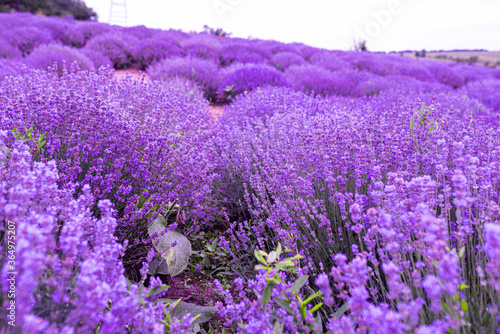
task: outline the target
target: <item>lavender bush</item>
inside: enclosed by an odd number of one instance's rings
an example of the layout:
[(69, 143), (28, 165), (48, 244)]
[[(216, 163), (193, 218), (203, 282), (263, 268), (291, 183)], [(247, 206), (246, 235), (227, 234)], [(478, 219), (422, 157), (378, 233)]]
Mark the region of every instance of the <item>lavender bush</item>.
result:
[(99, 69), (101, 66), (113, 68), (113, 64), (109, 58), (109, 57), (100, 52), (89, 49), (83, 48), (79, 50), (79, 52), (86, 57), (91, 61), (94, 68), (95, 69)]
[(281, 52), (274, 54), (270, 60), (270, 63), (275, 66), (278, 70), (284, 71), (289, 67), (293, 65), (305, 65), (306, 61), (300, 56), (295, 53), (291, 52)]
[(58, 18), (51, 17), (49, 18), (43, 18), (37, 23), (37, 27), (45, 29), (51, 32), (54, 41), (59, 42), (65, 45), (69, 46), (78, 47), (82, 47), (85, 43), (85, 37), (83, 33), (79, 30), (74, 28), (75, 23), (72, 21), (65, 20)]
[(360, 71), (347, 69), (331, 72), (321, 67), (312, 65), (303, 65), (301, 66), (290, 66), (285, 73), (288, 79), (292, 82), (295, 89), (314, 96), (318, 95), (321, 96), (338, 95), (345, 96), (360, 96), (364, 94), (364, 90), (358, 85), (373, 76), (368, 73)]
[(455, 89), (464, 86), (464, 80), (463, 76), (456, 71), (449, 64), (430, 61), (427, 61), (425, 65), (434, 76), (438, 82), (448, 85)]
[(131, 36), (127, 37), (121, 33), (117, 32), (111, 32), (102, 34), (95, 37), (88, 41), (85, 47), (89, 49), (106, 55), (112, 61), (113, 65), (116, 69), (124, 69), (129, 67), (134, 62), (133, 53), (135, 45), (138, 41)]
[(216, 100), (217, 93), (217, 89), (219, 82), (218, 66), (216, 62), (210, 60), (206, 60), (198, 58), (184, 57), (186, 58), (180, 58), (166, 59), (148, 68), (148, 73), (151, 79), (158, 80), (166, 80), (175, 77), (180, 77), (188, 79), (198, 84), (203, 91), (206, 98), (210, 101)]
[(492, 108), (493, 110), (500, 111), (500, 94), (498, 94), (500, 87), (500, 80), (485, 80), (481, 81), (474, 81), (470, 83), (464, 87), (464, 91), (469, 97), (477, 99), (482, 102), (488, 107)]
[(85, 43), (91, 39), (99, 35), (107, 33), (115, 29), (106, 24), (95, 22), (87, 21), (82, 22), (77, 22), (73, 28), (76, 33), (83, 35)]
[(0, 58), (13, 58), (20, 57), (21, 55), (20, 51), (15, 47), (10, 44), (6, 39), (2, 38), (0, 38)]
[[(32, 125), (36, 132), (47, 133), (47, 146), (39, 158), (43, 161), (54, 158), (58, 164), (60, 184), (76, 183), (75, 193), (79, 193), (85, 184), (90, 184), (92, 194), (98, 199), (109, 199), (117, 210), (120, 226), (117, 234), (122, 238), (133, 237), (139, 222), (150, 219), (155, 212), (160, 212), (163, 206), (186, 201), (185, 216), (202, 217), (209, 214), (203, 206), (203, 196), (209, 190), (202, 188), (196, 178), (210, 180), (209, 166), (203, 167), (202, 160), (193, 156), (204, 153), (193, 149), (204, 136), (203, 130), (209, 117), (205, 102), (194, 99), (187, 93), (183, 94), (176, 88), (165, 88), (158, 83), (146, 84), (129, 79), (117, 82), (108, 78), (113, 73), (103, 69), (99, 74), (86, 72), (64, 73), (61, 78), (51, 72), (31, 72), (27, 75), (3, 83), (3, 97), (1, 102), (5, 117), (2, 121), (2, 129), (21, 128), (25, 125)], [(19, 95), (20, 89), (26, 90), (22, 93), (29, 98), (23, 108), (15, 108), (12, 102)], [(75, 101), (68, 93), (78, 97)], [(79, 123), (85, 118), (85, 126)], [(181, 183), (179, 177), (186, 178)], [(147, 158), (148, 154), (156, 158)], [(79, 132), (73, 130), (78, 126)], [(154, 160), (154, 164), (147, 163)]]
[(46, 44), (35, 49), (25, 60), (25, 61), (30, 67), (38, 69), (46, 69), (55, 65), (59, 73), (62, 73), (64, 65), (68, 68), (75, 63), (82, 70), (89, 70), (93, 67), (93, 63), (83, 54), (77, 49), (57, 44)]
[(271, 56), (271, 52), (264, 48), (260, 48), (252, 44), (239, 42), (234, 42), (221, 48), (220, 54), (220, 60), (222, 66), (227, 66), (234, 63), (253, 63), (257, 64), (262, 63), (266, 63)]
[(222, 46), (218, 38), (212, 35), (208, 34), (199, 34), (183, 40), (181, 44), (185, 51), (188, 56), (200, 58), (210, 60), (218, 61), (220, 55), (220, 51)]
[[(261, 248), (277, 239), (291, 249), (299, 249), (304, 258), (305, 273), (317, 275), (331, 266), (332, 285), (319, 278), (317, 284), (326, 291), (337, 291), (330, 303), (333, 307), (332, 313), (346, 302), (348, 315), (331, 319), (326, 326), (333, 332), (363, 332), (372, 326), (393, 328), (413, 332), (457, 330), (471, 327), (486, 334), (497, 328), (497, 307), (472, 308), (471, 304), (498, 305), (497, 274), (493, 269), (495, 258), (485, 258), (478, 249), (491, 253), (489, 244), (496, 243), (497, 237), (486, 237), (482, 226), (494, 222), (491, 228), (497, 225), (499, 217), (498, 202), (499, 186), (495, 159), (483, 160), (475, 157), (497, 155), (498, 115), (491, 113), (481, 114), (478, 105), (473, 103), (462, 112), (449, 108), (457, 102), (442, 95), (443, 103), (428, 108), (416, 102), (395, 102), (388, 106), (382, 101), (373, 101), (364, 107), (358, 104), (359, 112), (339, 108), (307, 118), (302, 111), (275, 114), (264, 122), (259, 117), (238, 127), (233, 123), (223, 129), (229, 136), (221, 140), (219, 150), (227, 161), (228, 174), (224, 179), (233, 183), (228, 190), (240, 187), (241, 204), (252, 224), (253, 237), (240, 238), (245, 228), (243, 224), (233, 224), (227, 242), (231, 249), (240, 250), (256, 244)], [(245, 302), (249, 309), (239, 309), (240, 314), (254, 314), (270, 328), (276, 324), (257, 309), (263, 304)], [(474, 203), (483, 203), (484, 195), (492, 200), (484, 208), (485, 219), (481, 221), (471, 212), (478, 212)], [(391, 152), (381, 157), (379, 144)], [(471, 240), (482, 240), (483, 236), (493, 241), (478, 244)], [(482, 182), (492, 185), (485, 188), (471, 186)], [(366, 141), (369, 132), (375, 134), (370, 141)], [(384, 321), (380, 316), (392, 312)], [(372, 108), (378, 112), (366, 112)]]
[(174, 40), (170, 40), (165, 38), (158, 37), (154, 38), (155, 37), (143, 40), (136, 45), (136, 50), (134, 54), (137, 62), (141, 67), (143, 69), (145, 69), (154, 63), (167, 58), (173, 58), (180, 57), (184, 56), (184, 52), (178, 43)]
[(44, 29), (31, 26), (20, 26), (10, 29), (2, 31), (0, 36), (5, 38), (11, 45), (19, 49), (23, 56), (27, 56), (38, 46), (44, 44), (48, 44), (53, 41), (53, 37), (49, 30)]
[(222, 72), (219, 87), (219, 94), (223, 96), (225, 100), (230, 100), (241, 93), (248, 92), (259, 87), (272, 86), (276, 86), (281, 87), (290, 85), (283, 74), (283, 73), (271, 66), (262, 64), (236, 64), (227, 68)]
[(23, 66), (26, 66), (20, 60), (16, 59), (0, 59), (0, 81), (7, 77), (20, 75), (22, 72)]
[(350, 63), (346, 61), (336, 53), (330, 52), (318, 52), (309, 57), (309, 62), (314, 65), (319, 66), (331, 71), (334, 71), (342, 69), (347, 69), (353, 67)]

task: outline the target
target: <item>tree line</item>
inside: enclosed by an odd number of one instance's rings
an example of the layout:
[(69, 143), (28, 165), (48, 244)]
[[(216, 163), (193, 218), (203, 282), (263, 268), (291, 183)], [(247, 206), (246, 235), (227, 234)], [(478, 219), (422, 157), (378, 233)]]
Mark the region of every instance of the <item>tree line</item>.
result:
[(90, 8), (81, 0), (0, 0), (0, 12), (10, 12), (14, 11), (19, 12), (29, 12), (35, 14), (41, 14), (47, 16), (56, 16), (60, 17), (67, 16), (72, 16), (77, 20), (97, 20), (97, 15), (92, 8)]

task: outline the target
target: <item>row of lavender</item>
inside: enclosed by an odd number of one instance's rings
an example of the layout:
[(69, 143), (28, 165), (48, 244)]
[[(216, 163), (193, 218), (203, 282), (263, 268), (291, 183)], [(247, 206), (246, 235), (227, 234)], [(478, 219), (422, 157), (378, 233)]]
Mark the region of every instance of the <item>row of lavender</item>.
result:
[(0, 19), (0, 78), (7, 75), (19, 73), (22, 63), (34, 68), (45, 69), (57, 61), (60, 65), (64, 60), (68, 64), (76, 61), (82, 69), (98, 68), (103, 65), (123, 69), (135, 64), (148, 71), (151, 78), (164, 80), (174, 77), (182, 77), (194, 82), (202, 89), (206, 98), (212, 102), (230, 102), (237, 95), (265, 85), (288, 87), (313, 95), (328, 96), (351, 96), (355, 97), (375, 95), (381, 91), (396, 87), (405, 90), (417, 85), (427, 91), (446, 91), (460, 89), (462, 93), (478, 99), (488, 106), (496, 109), (500, 108), (498, 93), (500, 70), (473, 66), (412, 59), (398, 56), (357, 52), (328, 51), (296, 43), (288, 44), (271, 41), (221, 38), (212, 34), (190, 34), (175, 30), (163, 31), (139, 27), (125, 28), (93, 22), (78, 22), (56, 18), (47, 18), (24, 14), (1, 14)]

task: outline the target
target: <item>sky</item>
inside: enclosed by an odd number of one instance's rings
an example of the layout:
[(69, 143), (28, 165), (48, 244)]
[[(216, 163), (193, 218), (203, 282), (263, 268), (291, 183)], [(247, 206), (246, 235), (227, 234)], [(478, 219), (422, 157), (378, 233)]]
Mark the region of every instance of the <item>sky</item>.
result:
[(205, 25), (232, 33), (231, 37), (270, 39), (285, 42), (299, 42), (319, 48), (348, 50), (353, 48), (354, 40), (366, 40), (369, 51), (436, 50), (469, 49), (486, 49), (492, 51), (500, 51), (500, 0), (311, 0), (305, 1), (285, 0), (90, 0), (84, 1), (98, 13), (100, 22), (109, 23), (111, 2), (121, 2), (126, 1), (128, 26), (144, 25), (149, 28), (180, 29), (187, 32), (194, 31), (202, 31)]

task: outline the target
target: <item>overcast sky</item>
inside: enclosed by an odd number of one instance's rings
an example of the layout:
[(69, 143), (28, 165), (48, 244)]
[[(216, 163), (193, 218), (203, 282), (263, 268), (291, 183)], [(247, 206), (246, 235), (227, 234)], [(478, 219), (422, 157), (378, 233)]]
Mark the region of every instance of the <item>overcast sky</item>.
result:
[[(236, 37), (270, 39), (286, 42), (300, 42), (317, 47), (329, 49), (348, 49), (352, 47), (354, 38), (367, 40), (368, 50), (373, 51), (476, 49), (500, 50), (500, 0), (310, 0), (306, 1), (284, 0), (127, 0), (128, 26), (143, 25), (153, 28), (167, 29), (172, 28), (187, 31), (201, 31), (204, 25), (216, 28), (221, 28)], [(93, 8), (99, 14), (99, 21), (108, 23), (111, 5), (111, 1), (119, 2), (125, 0), (85, 0), (88, 6)]]

